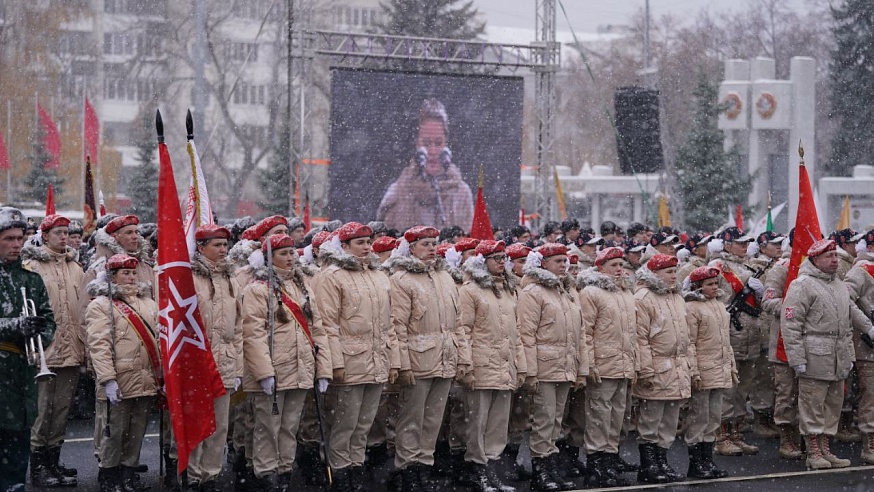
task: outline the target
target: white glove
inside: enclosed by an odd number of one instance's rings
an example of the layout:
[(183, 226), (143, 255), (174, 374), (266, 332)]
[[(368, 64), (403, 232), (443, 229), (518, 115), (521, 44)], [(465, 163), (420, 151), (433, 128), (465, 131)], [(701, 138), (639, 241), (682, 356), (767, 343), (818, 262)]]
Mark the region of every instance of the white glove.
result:
[(691, 251), (685, 248), (683, 248), (678, 251), (677, 252), (677, 257), (680, 262), (687, 262), (691, 255)]
[(861, 253), (866, 252), (868, 251), (867, 246), (865, 239), (861, 239), (858, 243), (857, 241), (855, 248), (857, 253)]
[(326, 393), (327, 389), (328, 389), (329, 383), (328, 379), (324, 378), (319, 378), (317, 382), (318, 384), (318, 391), (323, 394)]
[(266, 395), (272, 395), (275, 390), (275, 376), (270, 376), (259, 381), (260, 386)]
[(119, 391), (119, 387), (116, 380), (110, 380), (105, 383), (105, 390), (107, 398), (112, 405), (117, 405), (121, 400), (122, 396)]
[(764, 292), (764, 286), (760, 279), (754, 278), (750, 278), (747, 283), (748, 286), (753, 290), (754, 290), (758, 297), (762, 296)]
[(236, 377), (234, 381), (234, 390), (235, 392), (238, 391), (242, 383), (242, 378), (238, 377)]
[(724, 244), (722, 239), (713, 239), (707, 243), (707, 248), (711, 255), (714, 255), (724, 250)]
[(806, 364), (799, 364), (801, 365), (793, 366), (793, 368), (797, 375), (802, 375), (806, 373)]

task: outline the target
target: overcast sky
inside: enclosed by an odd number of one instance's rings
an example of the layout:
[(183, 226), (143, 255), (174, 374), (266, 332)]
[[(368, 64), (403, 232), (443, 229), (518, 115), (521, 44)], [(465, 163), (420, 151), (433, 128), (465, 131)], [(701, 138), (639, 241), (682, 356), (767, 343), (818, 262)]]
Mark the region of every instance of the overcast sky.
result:
[[(562, 0), (573, 29), (582, 32), (595, 32), (600, 25), (619, 24), (627, 24), (631, 16), (645, 5), (645, 0)], [(535, 0), (475, 0), (475, 5), (485, 16), (488, 24), (494, 26), (535, 28)], [(714, 13), (730, 10), (736, 11), (749, 5), (749, 1), (741, 0), (650, 0), (651, 15), (655, 18), (668, 14), (691, 20), (702, 10), (709, 10)], [(560, 7), (557, 7), (557, 28), (561, 31), (570, 30)], [(803, 10), (807, 0), (783, 0), (796, 9)]]

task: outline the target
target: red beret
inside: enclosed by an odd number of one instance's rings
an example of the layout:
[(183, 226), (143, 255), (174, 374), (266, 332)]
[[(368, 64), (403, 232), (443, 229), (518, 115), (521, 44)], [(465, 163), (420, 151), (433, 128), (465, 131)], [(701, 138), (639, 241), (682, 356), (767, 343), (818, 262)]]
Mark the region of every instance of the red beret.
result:
[(508, 257), (512, 260), (522, 258), (526, 258), (531, 251), (531, 248), (527, 246), (522, 243), (514, 243), (507, 247), (506, 250)]
[(609, 261), (617, 258), (621, 258), (625, 255), (621, 247), (609, 247), (600, 251), (597, 256), (595, 262), (595, 266), (600, 266)]
[(435, 238), (439, 237), (439, 232), (436, 228), (428, 226), (416, 226), (409, 229), (404, 233), (404, 237), (409, 243), (426, 238)]
[[(475, 249), (475, 253), (486, 257), (496, 253), (504, 252), (506, 246), (504, 241), (482, 240), (477, 245)], [(456, 247), (457, 250), (457, 244)]]
[(437, 246), (437, 255), (441, 257), (445, 258), (446, 254), (447, 251), (454, 248), (454, 244), (450, 243), (442, 243)]
[(539, 253), (545, 258), (557, 255), (567, 255), (568, 249), (565, 245), (558, 243), (547, 243), (534, 250)]
[(340, 227), (336, 232), (341, 242), (343, 242), (358, 238), (367, 237), (373, 237), (373, 231), (371, 227), (355, 222), (350, 222)]
[(243, 231), (241, 235), (242, 240), (256, 241), (260, 238), (256, 234), (256, 226), (252, 226)]
[(690, 275), (690, 282), (699, 282), (707, 279), (714, 278), (720, 275), (720, 269), (715, 267), (706, 266), (702, 266), (693, 270)]
[(42, 221), (40, 225), (40, 231), (46, 232), (56, 227), (65, 227), (69, 226), (71, 221), (67, 218), (61, 215), (56, 214), (52, 214), (45, 217)]
[(136, 269), (139, 262), (136, 258), (125, 254), (117, 254), (110, 257), (107, 261), (107, 267), (109, 270), (128, 269)]
[(294, 239), (285, 234), (274, 234), (269, 237), (268, 240), (265, 240), (262, 245), (262, 253), (267, 254), (268, 241), (272, 251), (274, 251), (285, 248), (294, 247), (295, 245)]
[(311, 243), (314, 248), (318, 248), (326, 241), (331, 237), (331, 233), (327, 231), (320, 231), (313, 236)]
[(197, 228), (195, 232), (195, 241), (203, 241), (211, 239), (231, 239), (231, 233), (227, 228), (214, 224), (206, 224)]
[(273, 215), (275, 216), (267, 217), (254, 226), (255, 239), (259, 239), (265, 236), (269, 231), (271, 229), (279, 225), (288, 225), (287, 219), (283, 216), (279, 215)]
[(303, 248), (297, 248), (296, 251), (299, 257), (300, 257), (304, 256), (305, 252), (305, 249)]
[(818, 256), (822, 254), (836, 249), (836, 243), (834, 240), (826, 239), (821, 239), (813, 244), (808, 250), (807, 255), (810, 259)]
[(105, 230), (107, 234), (112, 234), (124, 227), (134, 225), (138, 225), (139, 221), (138, 217), (134, 215), (126, 215), (124, 216), (120, 216), (113, 219), (105, 226)]
[(569, 264), (574, 265), (580, 264), (579, 263), (579, 256), (575, 254), (568, 254)]
[(462, 238), (457, 241), (454, 246), (456, 251), (461, 253), (468, 250), (475, 249), (481, 240), (467, 237), (466, 238)]
[(676, 267), (678, 263), (678, 258), (674, 256), (662, 254), (655, 254), (646, 264), (649, 270), (656, 271), (667, 268)]
[(393, 250), (397, 247), (399, 241), (396, 239), (389, 236), (382, 236), (372, 243), (372, 250), (376, 253), (381, 253)]

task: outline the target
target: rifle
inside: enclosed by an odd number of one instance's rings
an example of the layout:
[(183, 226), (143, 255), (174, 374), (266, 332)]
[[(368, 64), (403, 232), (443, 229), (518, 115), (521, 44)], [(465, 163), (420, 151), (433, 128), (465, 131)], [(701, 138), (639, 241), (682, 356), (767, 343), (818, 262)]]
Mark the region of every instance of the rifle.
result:
[[(328, 461), (327, 449), (328, 445), (323, 418), (323, 411), (321, 397), (318, 386), (317, 378), (313, 387), (314, 399), (319, 427), (320, 438), (319, 447), (319, 456), (325, 468), (328, 487), (332, 486), (332, 473), (330, 465)], [(318, 358), (319, 346), (313, 343), (314, 362)]]
[[(863, 332), (860, 336), (860, 338), (870, 349), (874, 350), (874, 342), (868, 334)], [(874, 309), (867, 314), (869, 318), (874, 324)], [(857, 301), (857, 307), (858, 305), (858, 299)]]
[[(745, 300), (753, 293), (753, 289), (749, 287), (748, 281), (727, 306), (726, 309), (730, 316), (732, 326), (738, 331), (742, 331), (743, 327), (738, 316), (742, 312), (757, 318), (761, 315), (762, 309), (758, 306), (751, 306)], [(766, 273), (775, 262), (777, 258), (771, 258), (766, 266), (757, 270), (751, 278), (759, 279)]]
[[(272, 247), (269, 238), (266, 238), (267, 244), (267, 256), (266, 260), (268, 273), (268, 294), (267, 298), (268, 306), (269, 351), (271, 362), (271, 366), (273, 366), (274, 356), (275, 326), (275, 313), (274, 300), (277, 290), (273, 268), (272, 251)], [(275, 384), (272, 397), (272, 409), (271, 414), (275, 416), (279, 415), (278, 404), (277, 399), (278, 397)]]

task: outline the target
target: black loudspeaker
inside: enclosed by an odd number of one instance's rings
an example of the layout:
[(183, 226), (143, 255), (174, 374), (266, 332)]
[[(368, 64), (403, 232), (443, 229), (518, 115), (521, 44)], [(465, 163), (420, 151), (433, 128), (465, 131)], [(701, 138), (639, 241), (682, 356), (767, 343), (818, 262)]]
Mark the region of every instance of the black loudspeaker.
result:
[(622, 174), (643, 173), (653, 173), (661, 171), (664, 167), (664, 161), (660, 138), (659, 111), (659, 95), (658, 91), (635, 86), (617, 88), (613, 99), (615, 105), (618, 152)]

